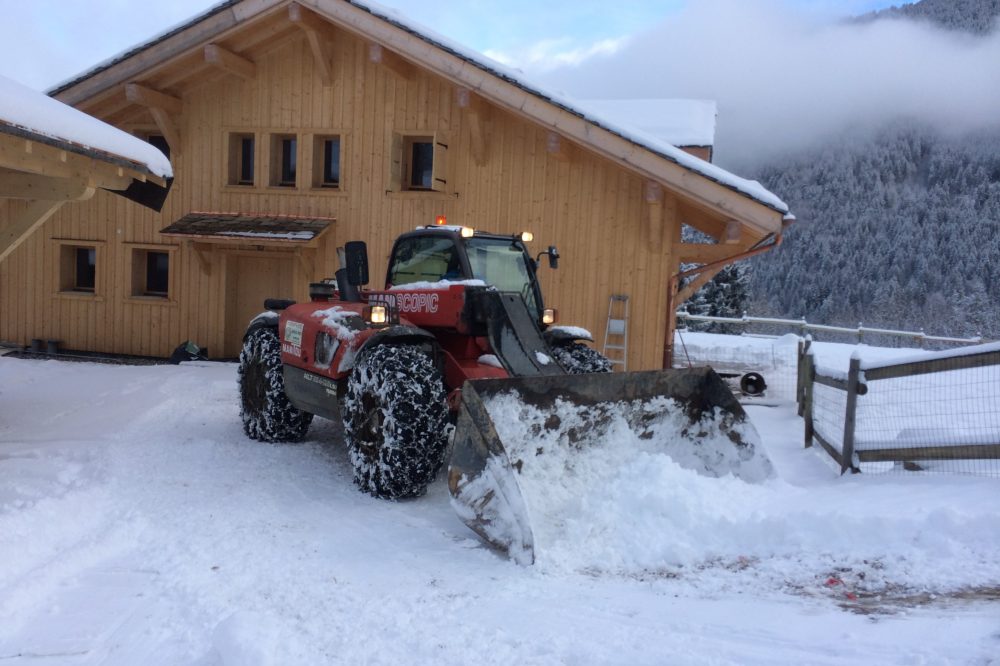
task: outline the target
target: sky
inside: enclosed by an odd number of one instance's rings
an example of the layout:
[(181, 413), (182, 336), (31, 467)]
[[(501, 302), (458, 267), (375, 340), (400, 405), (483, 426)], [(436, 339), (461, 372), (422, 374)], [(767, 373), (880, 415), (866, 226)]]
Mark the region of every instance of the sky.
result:
[[(504, 0), (464, 0), (457, 10), (454, 0), (380, 0), (380, 4), (392, 8), (450, 38), (497, 59), (527, 69), (545, 70), (561, 64), (579, 64), (588, 54), (613, 52), (633, 35), (704, 0), (619, 0), (609, 12), (607, 0)], [(0, 74), (40, 90), (47, 89), (218, 4), (218, 0), (174, 0), (164, 3), (142, 3), (140, 13), (136, 0), (0, 0), (0, 10), (8, 27), (0, 44)], [(888, 0), (788, 0), (787, 5), (820, 15), (847, 15), (893, 4)]]
[[(691, 98), (716, 100), (719, 109), (715, 156), (720, 165), (734, 168), (899, 117), (911, 118), (953, 131), (969, 131), (999, 123), (995, 110), (1000, 107), (1000, 31), (979, 39), (901, 21), (855, 24), (839, 20), (899, 3), (891, 0), (618, 0), (615, 4), (604, 0), (466, 0), (457, 7), (454, 0), (380, 0), (383, 4), (443, 35), (517, 69), (546, 88), (580, 99)], [(136, 0), (0, 0), (0, 9), (8, 27), (0, 44), (0, 74), (40, 90), (52, 87), (216, 5), (216, 0), (182, 0), (144, 4), (138, 13)]]

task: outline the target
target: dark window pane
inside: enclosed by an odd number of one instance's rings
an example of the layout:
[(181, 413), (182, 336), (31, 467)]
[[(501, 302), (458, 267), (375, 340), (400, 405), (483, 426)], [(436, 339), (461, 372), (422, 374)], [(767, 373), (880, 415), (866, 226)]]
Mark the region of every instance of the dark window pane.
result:
[(169, 254), (165, 252), (151, 252), (146, 252), (146, 293), (152, 295), (161, 295), (166, 296), (168, 292), (169, 278)]
[(296, 152), (297, 140), (294, 138), (281, 139), (281, 176), (279, 184), (285, 186), (294, 186), (296, 178)]
[(433, 171), (433, 144), (429, 142), (413, 142), (412, 146), (410, 184), (411, 188), (426, 189), (431, 189), (432, 185)]
[(327, 186), (339, 184), (340, 176), (340, 139), (328, 139), (324, 141), (324, 160), (322, 184)]
[(96, 250), (93, 248), (81, 248), (75, 248), (76, 261), (75, 280), (74, 288), (78, 290), (87, 291), (94, 291), (96, 282)]
[(244, 137), (240, 139), (241, 143), (240, 166), (239, 184), (253, 184), (254, 180), (254, 137)]
[(170, 148), (164, 136), (158, 135), (149, 135), (147, 139), (148, 143), (149, 143), (161, 151), (169, 160), (170, 156)]

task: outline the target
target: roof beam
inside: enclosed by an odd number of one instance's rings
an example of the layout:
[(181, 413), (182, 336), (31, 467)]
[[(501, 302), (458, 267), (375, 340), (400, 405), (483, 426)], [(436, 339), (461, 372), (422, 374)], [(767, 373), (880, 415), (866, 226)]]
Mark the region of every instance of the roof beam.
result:
[(731, 245), (723, 244), (697, 243), (682, 243), (675, 246), (675, 250), (679, 257), (681, 262), (686, 263), (708, 264), (724, 260), (742, 253), (742, 248)]
[(172, 117), (181, 114), (183, 109), (183, 101), (176, 97), (171, 96), (136, 83), (127, 83), (125, 87), (126, 98), (133, 103), (147, 108), (152, 116), (154, 121), (170, 147), (171, 155), (181, 155), (181, 135)]
[(380, 44), (374, 42), (369, 44), (369, 61), (384, 67), (397, 76), (404, 80), (412, 80), (416, 77), (417, 71), (415, 66), (395, 53), (385, 48)]
[(488, 160), (488, 147), (487, 125), (490, 115), (490, 107), (477, 95), (471, 92), (468, 88), (458, 87), (456, 91), (456, 102), (470, 128), (471, 147), (473, 159), (477, 166), (484, 166)]
[(304, 32), (322, 81), (325, 86), (333, 85), (333, 63), (332, 50), (329, 43), (328, 34), (331, 25), (323, 18), (296, 2), (292, 2), (288, 7), (289, 20)]
[(163, 179), (146, 175), (137, 169), (128, 169), (113, 163), (53, 146), (8, 134), (0, 133), (0, 167), (20, 172), (65, 179), (85, 179), (93, 183), (96, 187), (117, 190), (125, 190), (133, 179), (147, 178), (163, 185)]
[[(66, 201), (41, 200), (32, 202), (24, 209), (5, 222), (0, 222), (0, 264), (12, 253), (36, 230), (41, 227)], [(85, 181), (76, 181), (75, 201), (90, 198), (94, 194), (95, 188)]]
[(158, 108), (172, 115), (180, 115), (183, 110), (183, 103), (181, 99), (133, 82), (125, 84), (125, 93), (127, 101), (149, 108)]
[(71, 201), (79, 199), (90, 185), (88, 180), (81, 179), (69, 179), (8, 170), (0, 169), (0, 198), (39, 200), (46, 201)]
[(257, 74), (256, 64), (252, 61), (236, 54), (216, 44), (207, 44), (204, 50), (204, 58), (206, 63), (222, 71), (248, 81), (255, 79)]

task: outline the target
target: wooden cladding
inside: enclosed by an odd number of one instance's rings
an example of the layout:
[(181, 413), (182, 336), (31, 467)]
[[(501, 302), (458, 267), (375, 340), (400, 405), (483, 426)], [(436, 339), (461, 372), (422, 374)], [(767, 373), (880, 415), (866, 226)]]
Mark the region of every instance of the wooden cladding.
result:
[[(218, 354), (234, 351), (250, 313), (269, 295), (307, 300), (309, 282), (332, 275), (337, 267), (336, 246), (357, 238), (368, 242), (374, 288), (380, 287), (391, 245), (398, 235), (446, 214), (448, 222), (501, 233), (534, 232), (533, 254), (555, 244), (563, 257), (559, 270), (539, 269), (547, 306), (558, 308), (562, 322), (590, 328), (601, 347), (609, 294), (630, 294), (633, 317), (630, 328), (628, 368), (658, 368), (662, 354), (672, 242), (679, 230), (676, 192), (665, 190), (655, 202), (648, 201), (647, 180), (487, 101), (382, 52), (374, 60), (371, 43), (335, 30), (323, 31), (305, 21), (281, 42), (257, 52), (239, 52), (254, 64), (253, 77), (220, 71), (210, 83), (184, 91), (181, 114), (172, 115), (185, 150), (173, 153), (176, 181), (161, 215), (100, 191), (90, 202), (65, 207), (0, 265), (0, 339), (25, 342), (36, 337), (59, 337), (66, 348), (166, 356), (183, 340), (192, 340)], [(225, 245), (188, 242), (165, 247), (161, 229), (196, 210), (337, 218), (315, 249), (282, 248), (241, 238)], [(97, 258), (99, 300), (57, 298), (59, 276), (44, 267), (58, 265), (60, 246), (50, 239), (93, 239), (102, 243)], [(168, 254), (168, 297), (136, 293), (143, 251)], [(292, 136), (295, 140), (295, 179), (281, 173)], [(430, 143), (430, 186), (426, 188), (426, 151), (415, 160), (414, 144)], [(6, 214), (22, 210), (23, 204), (7, 204)]]

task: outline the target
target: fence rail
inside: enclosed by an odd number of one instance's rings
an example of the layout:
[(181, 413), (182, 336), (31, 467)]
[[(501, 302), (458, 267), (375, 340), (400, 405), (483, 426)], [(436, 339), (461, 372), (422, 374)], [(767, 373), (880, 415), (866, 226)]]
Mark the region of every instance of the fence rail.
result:
[[(841, 473), (862, 471), (861, 464), (887, 463), (912, 471), (924, 471), (927, 464), (944, 461), (978, 461), (978, 468), (971, 471), (1000, 476), (1000, 344), (984, 345), (980, 348), (938, 353), (929, 358), (865, 365), (858, 356), (852, 357), (845, 380), (843, 373), (817, 368), (808, 339), (799, 345), (798, 413), (804, 418), (805, 447), (818, 443), (841, 467)], [(837, 395), (817, 399), (817, 386), (833, 389)], [(842, 429), (838, 436), (831, 434), (831, 430)]]
[(708, 323), (716, 323), (747, 327), (753, 324), (780, 325), (799, 332), (802, 337), (813, 332), (837, 333), (855, 337), (858, 343), (862, 342), (865, 336), (888, 336), (917, 341), (922, 348), (929, 343), (960, 345), (977, 345), (992, 341), (981, 336), (966, 338), (927, 335), (922, 331), (915, 332), (867, 327), (860, 324), (855, 328), (841, 327), (809, 323), (804, 319), (785, 319), (743, 316), (738, 318), (717, 317), (692, 314), (680, 309), (676, 314), (677, 320)]

